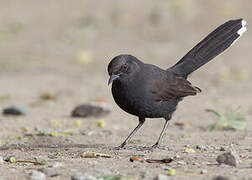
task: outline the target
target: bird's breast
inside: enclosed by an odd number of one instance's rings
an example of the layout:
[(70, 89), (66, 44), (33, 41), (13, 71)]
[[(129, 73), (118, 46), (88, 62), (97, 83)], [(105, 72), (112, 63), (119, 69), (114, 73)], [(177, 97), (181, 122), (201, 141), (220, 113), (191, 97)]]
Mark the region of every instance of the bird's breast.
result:
[(171, 102), (162, 102), (156, 101), (154, 95), (150, 92), (146, 90), (144, 84), (139, 83), (133, 85), (129, 83), (125, 84), (123, 84), (119, 82), (113, 82), (112, 87), (112, 91), (113, 97), (116, 103), (120, 108), (129, 113), (140, 117), (153, 118), (165, 117), (166, 115), (170, 113), (170, 110), (176, 108), (172, 106), (168, 107)]

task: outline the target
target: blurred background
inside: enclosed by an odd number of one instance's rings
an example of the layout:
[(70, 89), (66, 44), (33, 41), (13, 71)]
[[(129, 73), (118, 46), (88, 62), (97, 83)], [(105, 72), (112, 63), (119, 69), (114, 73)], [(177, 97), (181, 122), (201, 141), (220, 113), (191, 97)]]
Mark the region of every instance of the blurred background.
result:
[[(109, 61), (115, 56), (121, 53), (132, 54), (146, 62), (155, 64), (165, 68), (171, 66), (206, 35), (219, 25), (228, 20), (242, 17), (247, 20), (249, 29), (251, 18), (250, 11), (251, 1), (226, 0), (222, 1), (205, 1), (181, 0), (173, 1), (161, 0), (157, 1), (145, 0), (136, 2), (132, 0), (126, 1), (121, 0), (99, 1), (78, 0), (71, 2), (66, 0), (60, 1), (34, 1), (30, 0), (20, 1), (11, 0), (1, 3), (0, 12), (0, 64), (1, 76), (0, 80), (2, 85), (1, 93), (11, 93), (15, 96), (29, 98), (35, 95), (37, 91), (48, 89), (56, 90), (58, 88), (69, 89), (73, 88), (80, 94), (85, 95), (83, 91), (89, 91), (91, 98), (99, 96), (108, 96), (109, 91), (106, 85), (107, 76), (106, 67)], [(220, 56), (212, 63), (202, 68), (194, 77), (195, 82), (206, 77), (211, 80), (200, 82), (201, 87), (214, 80), (213, 75), (223, 68), (233, 68), (250, 72), (250, 64), (249, 41), (251, 37), (249, 31), (239, 41), (236, 45)], [(93, 93), (95, 88), (101, 88), (104, 90)], [(37, 89), (31, 94), (33, 88)]]
[[(7, 107), (16, 106), (25, 110), (25, 116), (16, 117), (0, 115), (0, 145), (20, 143), (37, 144), (58, 144), (66, 142), (56, 139), (43, 141), (39, 139), (30, 139), (25, 137), (24, 133), (51, 130), (63, 131), (80, 129), (97, 131), (94, 126), (102, 127), (106, 130), (92, 136), (81, 135), (68, 137), (71, 141), (82, 144), (107, 143), (111, 146), (119, 145), (122, 141), (137, 124), (137, 118), (125, 113), (117, 107), (113, 100), (110, 89), (107, 85), (108, 78), (107, 65), (114, 56), (121, 54), (132, 54), (145, 62), (154, 64), (164, 68), (170, 67), (188, 52), (195, 45), (218, 26), (231, 19), (244, 18), (247, 22), (247, 32), (230, 48), (193, 74), (189, 79), (194, 85), (202, 88), (202, 93), (194, 97), (188, 97), (180, 103), (169, 128), (169, 138), (164, 138), (164, 143), (171, 144), (170, 147), (181, 147), (186, 140), (182, 138), (191, 136), (190, 143), (199, 141), (198, 136), (204, 132), (201, 127), (205, 128), (218, 118), (204, 111), (209, 108), (221, 114), (227, 109), (243, 108), (248, 123), (246, 127), (251, 127), (252, 102), (251, 103), (252, 82), (251, 75), (252, 71), (251, 46), (252, 39), (251, 30), (252, 17), (251, 8), (252, 4), (251, 0), (240, 1), (236, 0), (178, 0), (174, 1), (168, 0), (108, 0), (104, 1), (92, 0), (63, 0), (59, 1), (45, 0), (10, 0), (0, 2), (0, 103), (1, 110)], [(73, 120), (70, 116), (72, 109), (80, 104), (93, 101), (106, 102), (111, 108), (110, 115), (99, 119), (85, 120), (87, 119)], [(139, 131), (137, 137), (142, 144), (150, 144), (154, 143), (163, 125), (163, 121), (147, 121), (146, 125)], [(214, 143), (221, 141), (221, 143), (228, 142), (225, 138), (231, 137), (237, 134), (229, 134), (222, 139), (223, 135), (216, 132), (205, 136), (201, 142), (210, 142), (215, 135)], [(189, 126), (185, 131), (180, 131), (174, 126), (175, 122), (181, 122), (180, 126)], [(232, 113), (232, 118), (237, 116)]]

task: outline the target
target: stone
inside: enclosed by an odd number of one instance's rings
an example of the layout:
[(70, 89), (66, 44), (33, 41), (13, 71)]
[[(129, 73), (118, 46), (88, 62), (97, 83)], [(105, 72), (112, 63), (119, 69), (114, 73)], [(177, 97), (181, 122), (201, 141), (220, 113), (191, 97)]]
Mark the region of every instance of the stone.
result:
[(37, 171), (39, 171), (43, 173), (47, 176), (50, 177), (54, 177), (59, 176), (59, 174), (55, 169), (51, 168), (42, 168)]
[(46, 180), (46, 178), (45, 174), (39, 171), (33, 170), (33, 172), (32, 170), (30, 174), (29, 172), (29, 176), (30, 180)]
[(16, 116), (25, 115), (27, 114), (27, 110), (26, 109), (21, 107), (12, 106), (10, 107), (4, 108), (2, 113), (5, 115), (14, 115)]
[(76, 172), (75, 174), (71, 176), (71, 180), (97, 180), (97, 178), (89, 174), (85, 173)]
[(158, 174), (154, 179), (155, 180), (168, 180), (170, 178), (166, 175), (162, 174)]
[(4, 159), (1, 155), (0, 158), (0, 165), (4, 163)]
[(82, 173), (78, 172), (75, 173), (75, 174), (71, 176), (71, 180), (84, 180), (84, 175)]
[(55, 162), (52, 166), (52, 168), (58, 168), (63, 166), (63, 163), (57, 162)]
[(110, 113), (111, 111), (108, 105), (104, 103), (90, 103), (86, 104), (83, 104), (76, 107), (72, 110), (71, 115), (73, 117), (98, 117), (106, 115)]
[(229, 180), (229, 178), (227, 177), (222, 176), (218, 175), (220, 176), (216, 176), (212, 179), (215, 180)]
[(200, 174), (207, 174), (208, 170), (207, 172), (207, 169), (202, 169), (200, 172)]
[(239, 157), (234, 150), (229, 150), (231, 151), (222, 154), (217, 157), (216, 161), (220, 164), (226, 164), (231, 166), (236, 167), (239, 165)]

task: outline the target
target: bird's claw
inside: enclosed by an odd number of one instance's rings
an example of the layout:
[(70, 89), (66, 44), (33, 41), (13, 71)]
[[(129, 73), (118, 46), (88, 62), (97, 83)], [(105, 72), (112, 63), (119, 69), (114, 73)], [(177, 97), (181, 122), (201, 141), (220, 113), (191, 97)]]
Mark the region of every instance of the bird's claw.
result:
[(146, 146), (138, 148), (141, 150), (146, 150), (153, 151), (154, 149), (167, 150), (168, 150), (168, 148), (164, 146), (161, 146), (157, 144), (152, 145), (154, 146)]
[(160, 146), (159, 144), (155, 144), (152, 146), (127, 146), (124, 144), (120, 144), (122, 145), (113, 148), (114, 150), (118, 150), (127, 149), (127, 150), (134, 149), (141, 151), (151, 151), (155, 149), (168, 150), (168, 148), (164, 146)]

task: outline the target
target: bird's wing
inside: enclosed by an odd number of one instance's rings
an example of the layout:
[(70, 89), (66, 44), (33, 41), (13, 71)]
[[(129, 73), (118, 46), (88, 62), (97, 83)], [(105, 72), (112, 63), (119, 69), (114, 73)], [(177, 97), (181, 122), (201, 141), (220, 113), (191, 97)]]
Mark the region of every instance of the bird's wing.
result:
[(159, 101), (168, 101), (172, 99), (178, 99), (182, 98), (186, 96), (192, 95), (196, 95), (197, 93), (201, 92), (200, 88), (194, 86), (188, 81), (182, 77), (178, 76), (173, 76), (168, 79), (164, 80), (154, 80), (153, 83), (152, 88), (151, 88), (156, 100)]

